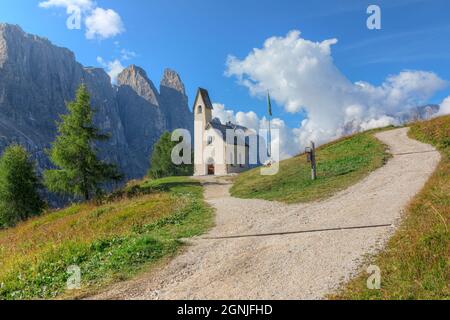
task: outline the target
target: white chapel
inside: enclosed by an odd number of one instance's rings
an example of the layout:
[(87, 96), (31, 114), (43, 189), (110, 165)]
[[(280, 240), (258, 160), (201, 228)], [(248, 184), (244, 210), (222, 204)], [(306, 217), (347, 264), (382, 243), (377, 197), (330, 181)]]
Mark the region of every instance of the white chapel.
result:
[(216, 175), (218, 176), (242, 172), (251, 168), (249, 151), (249, 141), (250, 137), (255, 136), (254, 132), (245, 127), (228, 122), (224, 124), (217, 118), (212, 117), (213, 107), (207, 89), (199, 88), (193, 107), (194, 117), (194, 176)]

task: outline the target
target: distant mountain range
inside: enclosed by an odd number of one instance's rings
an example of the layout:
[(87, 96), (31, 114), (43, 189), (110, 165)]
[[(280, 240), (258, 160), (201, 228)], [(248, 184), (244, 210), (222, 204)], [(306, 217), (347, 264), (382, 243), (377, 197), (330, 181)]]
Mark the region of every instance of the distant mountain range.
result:
[(56, 122), (61, 114), (66, 113), (66, 102), (73, 100), (78, 86), (84, 82), (91, 94), (91, 102), (96, 111), (95, 122), (102, 131), (111, 134), (111, 140), (98, 145), (102, 159), (117, 164), (127, 179), (143, 177), (149, 166), (149, 158), (154, 144), (163, 132), (178, 128), (193, 129), (193, 115), (190, 111), (184, 85), (177, 72), (166, 69), (158, 91), (143, 69), (136, 66), (127, 67), (118, 77), (116, 85), (112, 85), (111, 80), (105, 71), (100, 68), (85, 67), (76, 61), (74, 53), (67, 49), (55, 46), (47, 39), (25, 33), (18, 25), (0, 24), (0, 152), (11, 143), (16, 142), (25, 146), (36, 160), (40, 171), (51, 166), (45, 151), (56, 136)]
[(396, 115), (396, 116), (399, 120), (402, 123), (407, 123), (412, 121), (421, 120), (428, 120), (432, 118), (440, 109), (440, 106), (435, 104), (427, 104), (429, 105), (417, 106), (419, 107), (412, 108), (406, 111)]

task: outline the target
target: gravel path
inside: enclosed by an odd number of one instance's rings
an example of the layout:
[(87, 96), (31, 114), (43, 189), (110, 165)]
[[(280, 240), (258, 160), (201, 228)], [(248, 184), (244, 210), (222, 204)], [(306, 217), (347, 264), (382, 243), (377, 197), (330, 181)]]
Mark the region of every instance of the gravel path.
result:
[[(100, 299), (320, 299), (337, 288), (358, 271), (365, 255), (374, 253), (382, 247), (398, 225), (403, 210), (413, 196), (418, 193), (436, 167), (441, 155), (430, 146), (408, 138), (406, 128), (377, 133), (376, 137), (389, 146), (394, 157), (384, 166), (353, 186), (324, 201), (305, 204), (289, 205), (261, 200), (246, 200), (229, 197), (230, 183), (220, 178), (204, 178), (205, 196), (208, 202), (216, 208), (216, 227), (206, 235), (189, 241), (190, 245), (185, 251), (160, 270), (114, 286), (95, 298)], [(209, 239), (218, 237), (288, 232), (306, 230), (386, 224), (391, 226), (373, 228), (330, 231), (222, 239)]]

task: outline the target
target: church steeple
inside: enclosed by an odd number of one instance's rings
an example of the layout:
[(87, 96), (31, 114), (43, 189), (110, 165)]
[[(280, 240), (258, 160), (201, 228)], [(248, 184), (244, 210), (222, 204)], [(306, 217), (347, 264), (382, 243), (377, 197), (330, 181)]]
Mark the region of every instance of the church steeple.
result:
[(205, 166), (203, 163), (203, 152), (206, 147), (206, 129), (207, 125), (211, 122), (212, 118), (212, 112), (213, 108), (207, 89), (199, 88), (196, 96), (193, 108), (194, 116), (194, 151), (195, 175), (203, 175), (207, 174)]
[(212, 111), (213, 107), (207, 90), (199, 87), (196, 97), (193, 108), (195, 121), (202, 121), (204, 128), (212, 119)]

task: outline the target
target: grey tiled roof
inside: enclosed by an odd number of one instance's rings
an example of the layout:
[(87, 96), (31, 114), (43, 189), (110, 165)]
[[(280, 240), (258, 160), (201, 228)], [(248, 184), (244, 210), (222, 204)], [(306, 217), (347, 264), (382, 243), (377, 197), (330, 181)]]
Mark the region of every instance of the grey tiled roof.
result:
[(207, 127), (211, 126), (213, 128), (219, 130), (225, 137), (226, 131), (227, 129), (234, 130), (242, 130), (245, 134), (248, 130), (248, 128), (238, 125), (230, 123), (224, 124), (221, 123), (219, 119), (216, 118), (214, 119), (208, 123)]
[(241, 130), (244, 132), (245, 138), (246, 143), (245, 141), (246, 146), (248, 146), (248, 134), (251, 132), (246, 127), (230, 123), (229, 121), (227, 124), (222, 124), (218, 118), (215, 118), (207, 124), (206, 128), (212, 127), (212, 128), (220, 131), (225, 141), (226, 137), (226, 131), (229, 130)]

